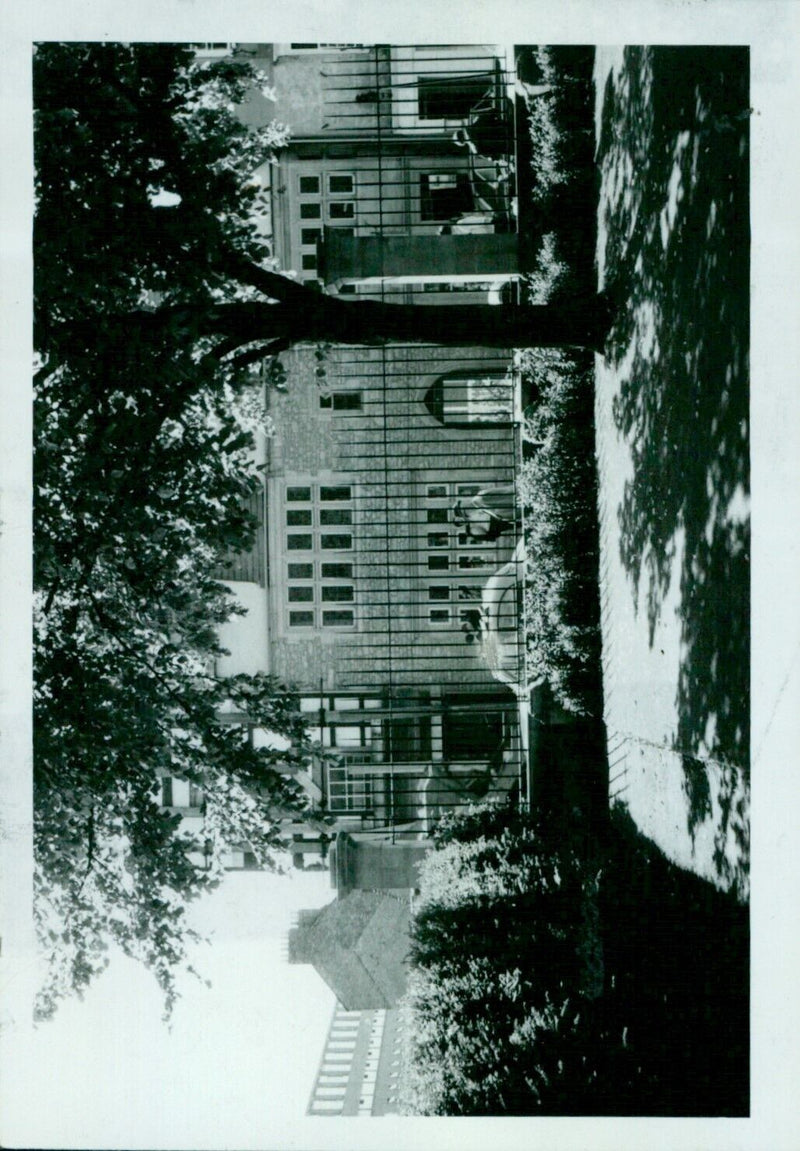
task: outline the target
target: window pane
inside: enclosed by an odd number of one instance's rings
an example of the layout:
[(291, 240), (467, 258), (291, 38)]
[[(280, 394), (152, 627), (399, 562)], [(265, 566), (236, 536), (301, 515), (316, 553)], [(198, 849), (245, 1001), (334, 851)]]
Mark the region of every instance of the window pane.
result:
[(427, 497), (431, 499), (436, 498), (447, 498), (448, 493), (447, 484), (436, 484), (434, 485), (428, 485), (427, 490)]
[(420, 176), (420, 215), (422, 220), (450, 220), (474, 209), (473, 196), (467, 173), (458, 173), (442, 173), (424, 174)]
[(317, 266), (317, 258), (316, 253), (303, 253), (301, 259), (301, 264), (302, 270), (314, 270)]
[(432, 555), (428, 557), (427, 565), (429, 570), (447, 570), (449, 567), (449, 557), (446, 555)]
[(310, 502), (311, 498), (311, 487), (288, 487), (286, 491), (286, 498), (288, 502)]
[(351, 488), (348, 486), (321, 486), (320, 491), (320, 497), (321, 501), (349, 501), (351, 498)]
[(445, 585), (446, 586), (430, 586), (428, 589), (428, 598), (431, 600), (448, 600), (450, 597), (450, 587)]
[(447, 623), (450, 619), (450, 614), (449, 609), (430, 609), (429, 614), (430, 623)]
[(467, 76), (442, 76), (418, 77), (419, 119), (467, 119), (473, 108), (484, 96), (487, 92), (492, 90), (493, 78), (490, 74)]
[[(321, 534), (321, 547), (326, 550), (350, 550), (352, 547), (352, 535), (348, 534)], [(306, 537), (310, 540), (311, 537)]]
[(358, 726), (335, 725), (335, 746), (338, 748), (350, 748), (362, 746), (362, 728)]
[(318, 176), (301, 176), (299, 180), (300, 194), (318, 194), (320, 190), (320, 181)]
[(353, 410), (360, 410), (362, 406), (362, 398), (360, 392), (339, 392), (333, 394), (333, 408), (338, 411)]
[(311, 202), (301, 202), (300, 207), (300, 215), (301, 219), (321, 219), (321, 208), (319, 203)]
[(323, 585), (322, 590), (322, 598), (323, 602), (349, 602), (353, 600), (353, 587), (349, 585)]
[(329, 204), (329, 215), (332, 220), (343, 219), (354, 219), (354, 203), (351, 201), (334, 201)]
[(352, 523), (352, 511), (348, 508), (322, 508), (320, 511), (320, 521), (321, 525), (348, 525)]
[(288, 566), (288, 573), (289, 579), (313, 579), (313, 564), (309, 563), (290, 563)]
[(470, 497), (476, 495), (480, 490), (480, 485), (476, 483), (468, 483), (464, 484), (457, 484), (456, 491), (459, 496), (466, 497)]
[(311, 550), (313, 545), (312, 535), (308, 534), (289, 534), (287, 538), (288, 550)]
[(448, 523), (448, 508), (432, 508), (427, 510), (427, 522), (433, 524), (437, 524)]
[(339, 578), (352, 579), (353, 565), (348, 563), (323, 563), (321, 573), (323, 579), (328, 578)]
[(312, 514), (311, 509), (287, 509), (286, 518), (287, 525), (292, 526), (305, 526), (312, 524)]
[(471, 584), (469, 585), (459, 585), (458, 590), (458, 599), (462, 601), (481, 601), (481, 588), (479, 584)]
[(314, 616), (313, 611), (290, 611), (289, 616), (290, 626), (313, 626), (314, 620)]
[(348, 194), (352, 193), (354, 185), (353, 176), (344, 174), (331, 174), (328, 179), (329, 192), (332, 194)]
[(290, 602), (312, 602), (314, 597), (314, 590), (313, 586), (289, 586), (288, 593), (288, 598)]
[(449, 537), (447, 533), (434, 532), (436, 533), (428, 533), (427, 540), (429, 548), (447, 548), (449, 541)]
[(316, 245), (321, 237), (321, 229), (317, 228), (303, 228), (301, 231), (301, 241), (303, 245), (311, 246)]
[(323, 612), (323, 626), (352, 626), (354, 622), (354, 614), (352, 610), (329, 610)]

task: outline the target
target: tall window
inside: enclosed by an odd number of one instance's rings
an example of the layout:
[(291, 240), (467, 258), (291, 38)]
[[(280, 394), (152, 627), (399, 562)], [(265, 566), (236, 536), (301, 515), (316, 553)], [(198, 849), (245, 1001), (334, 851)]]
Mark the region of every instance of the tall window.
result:
[(284, 517), (287, 622), (290, 629), (315, 628), (353, 628), (356, 622), (353, 551), (353, 490), (351, 484), (309, 484), (287, 486), (285, 490)]
[(439, 74), (432, 76), (419, 76), (418, 84), (419, 119), (424, 120), (467, 120), (473, 108), (493, 89), (493, 78), (491, 74), (474, 74), (454, 75)]
[(500, 424), (512, 423), (513, 417), (514, 384), (511, 376), (489, 373), (479, 376), (463, 373), (452, 373), (438, 379), (429, 389), (423, 401), (431, 415), (441, 423), (459, 426), (477, 423)]
[(498, 563), (496, 544), (471, 538), (452, 521), (451, 509), (455, 500), (467, 499), (477, 494), (481, 485), (475, 482), (427, 484), (425, 491), (424, 523), (437, 526), (427, 531), (422, 561), (423, 611), (428, 623), (435, 628), (457, 626), (478, 629), (480, 614), (481, 588)]

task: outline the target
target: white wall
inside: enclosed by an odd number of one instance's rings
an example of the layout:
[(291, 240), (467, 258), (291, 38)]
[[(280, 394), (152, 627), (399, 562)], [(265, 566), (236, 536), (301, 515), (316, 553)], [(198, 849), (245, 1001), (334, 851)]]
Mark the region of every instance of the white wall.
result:
[(230, 655), (218, 660), (216, 670), (218, 675), (225, 676), (240, 674), (252, 674), (269, 671), (269, 658), (267, 604), (267, 590), (254, 583), (239, 581), (226, 583), (247, 610), (247, 615), (234, 617), (219, 629), (221, 645), (229, 651)]

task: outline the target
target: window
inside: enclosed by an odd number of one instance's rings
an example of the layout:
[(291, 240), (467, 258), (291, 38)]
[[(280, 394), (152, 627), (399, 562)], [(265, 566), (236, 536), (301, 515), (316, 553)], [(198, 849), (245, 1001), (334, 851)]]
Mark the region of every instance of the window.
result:
[(474, 204), (468, 174), (459, 172), (423, 174), (420, 177), (420, 212), (422, 221), (448, 220), (473, 210)]
[(427, 508), (427, 522), (431, 524), (440, 524), (447, 523), (449, 519), (449, 512), (446, 507), (438, 508)]
[(362, 396), (361, 392), (336, 392), (320, 395), (320, 408), (324, 410), (340, 411), (360, 411), (362, 408)]
[(299, 508), (289, 508), (286, 514), (287, 526), (302, 526), (311, 525), (312, 521), (312, 516), (311, 509)]
[(514, 383), (511, 376), (492, 373), (479, 377), (456, 373), (439, 378), (428, 390), (424, 398), (425, 406), (433, 417), (441, 423), (464, 427), (475, 423), (502, 424), (511, 423), (513, 418)]
[(310, 550), (313, 546), (313, 537), (309, 534), (296, 534), (292, 533), (287, 536), (287, 545), (290, 550)]
[(429, 610), (429, 622), (436, 624), (449, 624), (450, 620), (450, 612), (448, 608), (433, 608)]
[(321, 238), (321, 229), (317, 228), (303, 228), (301, 231), (301, 241), (304, 246), (315, 246)]
[(299, 176), (299, 190), (301, 195), (320, 195), (320, 177), (316, 176)]
[(313, 627), (314, 623), (314, 611), (291, 611), (289, 614), (289, 622), (291, 627)]
[(449, 545), (450, 539), (447, 532), (437, 532), (433, 533), (428, 533), (427, 542), (429, 548), (447, 548)]
[(448, 555), (429, 555), (427, 559), (427, 564), (428, 570), (434, 571), (443, 570), (448, 570), (450, 565), (450, 560)]
[(329, 218), (333, 221), (338, 220), (347, 220), (354, 219), (355, 214), (353, 201), (330, 201), (328, 207)]
[(449, 492), (447, 484), (432, 484), (427, 486), (426, 495), (428, 499), (447, 499)]
[(301, 269), (306, 271), (311, 270), (315, 270), (317, 267), (317, 257), (316, 253), (302, 253), (301, 258)]
[(322, 526), (345, 525), (350, 525), (352, 522), (352, 513), (350, 508), (322, 508), (320, 511), (320, 523)]
[(300, 202), (300, 218), (305, 220), (310, 219), (321, 219), (321, 205), (317, 202)]
[(350, 174), (337, 174), (328, 175), (328, 191), (330, 195), (352, 195), (354, 191), (354, 177)]
[(330, 627), (353, 626), (354, 622), (354, 614), (352, 610), (329, 610), (322, 613), (323, 627)]
[(352, 536), (348, 534), (322, 534), (320, 538), (321, 540), (321, 547), (326, 550), (352, 550)]
[[(353, 489), (351, 484), (331, 483), (323, 485), (288, 485), (285, 489), (285, 513), (286, 521), (285, 546), (288, 551), (308, 551), (308, 560), (287, 562), (288, 583), (285, 597), (289, 627), (355, 627), (355, 586), (353, 581), (354, 567), (353, 561), (338, 557), (335, 553), (353, 551), (353, 531), (336, 531), (341, 527), (352, 528), (354, 518), (352, 505)], [(298, 526), (307, 528), (304, 533), (290, 530)], [(303, 604), (303, 611), (293, 606)]]
[(310, 585), (290, 585), (288, 591), (288, 598), (290, 602), (313, 602), (314, 598), (314, 588)]
[(493, 76), (489, 73), (484, 74), (420, 76), (418, 80), (418, 94), (419, 118), (423, 120), (468, 119), (474, 106), (493, 91)]
[(352, 602), (354, 597), (354, 590), (352, 585), (330, 585), (324, 584), (322, 587), (322, 602)]
[(323, 579), (329, 578), (334, 579), (353, 579), (353, 565), (349, 563), (322, 563), (321, 568), (321, 574)]
[(428, 587), (428, 596), (429, 600), (448, 600), (450, 597), (450, 589), (449, 585), (434, 585)]

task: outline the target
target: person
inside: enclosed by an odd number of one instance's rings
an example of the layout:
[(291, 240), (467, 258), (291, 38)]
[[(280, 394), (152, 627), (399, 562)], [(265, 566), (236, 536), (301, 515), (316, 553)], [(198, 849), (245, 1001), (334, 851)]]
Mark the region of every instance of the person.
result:
[(515, 525), (514, 498), (514, 485), (501, 485), (496, 487), (481, 490), (476, 495), (465, 501), (457, 501), (453, 508), (453, 520), (459, 526), (463, 526), (468, 538), (489, 542), (497, 539), (505, 532), (513, 529)]

